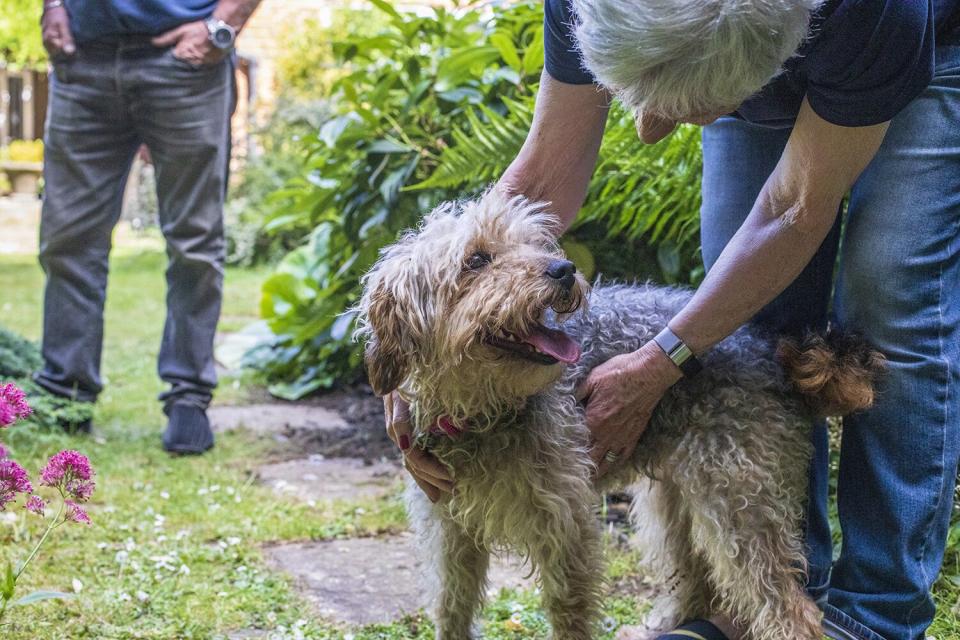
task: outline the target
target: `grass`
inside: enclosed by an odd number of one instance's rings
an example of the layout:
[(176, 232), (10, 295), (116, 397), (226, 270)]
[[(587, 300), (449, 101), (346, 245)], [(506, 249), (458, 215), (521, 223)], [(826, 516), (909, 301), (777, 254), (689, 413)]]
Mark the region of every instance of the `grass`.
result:
[[(157, 251), (114, 252), (107, 303), (103, 370), (108, 385), (96, 409), (97, 437), (85, 438), (41, 431), (24, 424), (2, 434), (15, 456), (34, 476), (48, 455), (68, 447), (87, 453), (98, 471), (98, 488), (91, 505), (92, 527), (69, 526), (58, 530), (25, 575), (17, 594), (46, 589), (75, 593), (75, 599), (13, 608), (0, 634), (3, 639), (225, 639), (232, 630), (268, 629), (270, 639), (388, 640), (433, 638), (432, 625), (422, 616), (411, 616), (391, 624), (345, 629), (314, 618), (287, 578), (266, 568), (260, 550), (263, 544), (281, 541), (326, 539), (400, 531), (405, 525), (402, 507), (396, 494), (379, 500), (309, 505), (275, 495), (255, 482), (254, 471), (268, 453), (269, 444), (244, 431), (220, 435), (216, 449), (201, 458), (169, 458), (158, 447), (163, 418), (155, 395), (162, 389), (154, 369), (163, 318), (163, 254)], [(5, 325), (32, 338), (39, 339), (42, 276), (32, 256), (4, 256), (0, 258), (0, 317)], [(544, 638), (547, 626), (536, 592), (504, 590), (491, 601), (484, 613), (485, 637), (495, 640)], [(237, 330), (254, 319), (264, 270), (228, 270), (221, 330)], [(28, 540), (36, 539), (42, 523), (17, 508), (0, 515), (0, 564), (24, 559)], [(960, 638), (960, 624), (952, 610), (960, 594), (958, 583), (944, 577), (936, 590), (940, 612), (930, 634), (937, 639)], [(632, 597), (612, 596), (607, 603), (605, 640), (617, 626), (638, 621), (643, 609)], [(636, 557), (609, 548), (608, 577), (613, 581), (635, 579)], [(246, 380), (224, 380), (218, 398), (241, 402), (248, 390)], [(956, 575), (960, 558), (951, 550), (946, 563)]]

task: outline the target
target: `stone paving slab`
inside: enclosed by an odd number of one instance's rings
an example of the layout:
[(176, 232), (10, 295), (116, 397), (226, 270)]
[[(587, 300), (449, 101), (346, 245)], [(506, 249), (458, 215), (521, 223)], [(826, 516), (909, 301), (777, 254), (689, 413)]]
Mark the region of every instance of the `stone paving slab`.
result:
[(235, 332), (217, 332), (215, 339), (215, 360), (221, 374), (238, 376), (242, 375), (244, 358), (248, 351), (257, 346), (273, 339), (273, 334), (266, 322), (261, 320), (249, 324), (239, 331)]
[(263, 434), (281, 433), (289, 429), (306, 430), (331, 430), (349, 428), (348, 424), (338, 412), (318, 406), (292, 403), (266, 403), (260, 404), (229, 406), (211, 406), (207, 412), (214, 432), (220, 432), (246, 428), (256, 433)]
[(229, 633), (227, 636), (228, 640), (259, 640), (267, 637), (268, 632), (264, 630), (250, 629), (246, 629)]
[(391, 493), (398, 483), (401, 476), (401, 467), (397, 462), (385, 461), (368, 464), (361, 458), (324, 458), (320, 456), (311, 456), (310, 458), (270, 464), (260, 467), (258, 474), (261, 482), (273, 489), (276, 493), (306, 501), (335, 500), (354, 500), (362, 498), (377, 498)]
[[(415, 542), (411, 534), (383, 538), (361, 538), (320, 542), (295, 543), (266, 547), (265, 552), (268, 563), (272, 568), (282, 570), (295, 578), (302, 596), (313, 604), (318, 615), (336, 622), (360, 625), (392, 622), (427, 605), (422, 580), (423, 569), (416, 560)], [(495, 559), (489, 573), (491, 594), (502, 588), (528, 588), (534, 585), (517, 558)]]

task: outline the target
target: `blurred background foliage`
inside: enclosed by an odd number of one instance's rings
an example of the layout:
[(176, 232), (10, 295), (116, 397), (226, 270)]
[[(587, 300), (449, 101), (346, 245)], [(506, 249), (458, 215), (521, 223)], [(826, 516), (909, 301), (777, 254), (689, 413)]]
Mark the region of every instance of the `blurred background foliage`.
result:
[[(359, 21), (347, 11), (328, 27), (305, 22), (280, 67), (283, 93), (277, 109), (261, 136), (263, 152), (247, 169), (235, 193), (230, 256), (245, 265), (283, 255), (263, 289), (261, 311), (275, 337), (248, 354), (247, 364), (263, 373), (273, 394), (290, 400), (361, 376), (360, 346), (351, 341), (353, 319), (349, 309), (358, 297), (359, 278), (376, 260), (379, 250), (441, 201), (469, 197), (496, 180), (518, 151), (529, 127), (543, 59), (542, 5), (533, 1), (451, 11), (438, 7), (425, 14), (400, 12), (381, 0), (374, 0), (376, 18)], [(596, 174), (580, 217), (563, 243), (582, 269), (610, 278), (653, 278), (662, 282), (695, 283), (702, 275), (698, 253), (700, 149), (698, 129), (682, 128), (663, 143), (646, 147), (638, 141), (631, 114), (613, 107)]]
[(42, 44), (40, 24), (43, 3), (35, 0), (3, 0), (0, 10), (0, 59), (13, 68), (45, 66), (47, 57)]

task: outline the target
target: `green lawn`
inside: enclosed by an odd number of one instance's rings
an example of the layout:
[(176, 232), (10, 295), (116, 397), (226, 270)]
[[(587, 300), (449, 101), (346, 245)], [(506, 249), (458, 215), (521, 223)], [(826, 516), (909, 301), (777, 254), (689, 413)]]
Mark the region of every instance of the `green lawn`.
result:
[[(202, 458), (170, 458), (159, 449), (163, 418), (155, 395), (162, 389), (154, 370), (163, 316), (163, 255), (157, 251), (118, 253), (113, 258), (107, 305), (104, 370), (108, 385), (96, 410), (97, 435), (93, 438), (67, 436), (20, 425), (2, 434), (15, 456), (34, 475), (47, 456), (63, 448), (75, 448), (89, 455), (98, 472), (98, 488), (91, 505), (92, 527), (70, 526), (58, 530), (25, 576), (18, 594), (41, 588), (78, 593), (75, 600), (13, 608), (0, 638), (29, 639), (226, 638), (230, 631), (253, 628), (270, 630), (269, 638), (367, 639), (432, 638), (432, 628), (421, 616), (390, 625), (344, 630), (312, 617), (308, 606), (296, 596), (288, 579), (265, 568), (259, 546), (268, 542), (370, 535), (404, 528), (403, 509), (396, 495), (379, 500), (309, 506), (281, 498), (255, 484), (252, 473), (268, 452), (268, 445), (243, 432), (219, 436), (217, 448)], [(1, 323), (34, 339), (39, 337), (42, 276), (32, 257), (0, 257)], [(503, 592), (486, 610), (486, 637), (496, 640), (546, 637), (546, 623), (534, 592)], [(234, 331), (255, 318), (262, 270), (231, 270), (227, 273), (223, 328)], [(24, 558), (26, 542), (38, 535), (41, 522), (17, 508), (0, 516), (0, 563)], [(960, 637), (960, 625), (949, 611), (958, 597), (950, 581), (939, 592), (942, 613), (933, 632), (940, 639)], [(606, 611), (609, 626), (636, 621), (642, 612), (631, 598), (611, 598)], [(611, 550), (610, 578), (619, 578), (636, 570), (632, 558)], [(247, 389), (245, 381), (224, 381), (221, 399), (241, 401)]]

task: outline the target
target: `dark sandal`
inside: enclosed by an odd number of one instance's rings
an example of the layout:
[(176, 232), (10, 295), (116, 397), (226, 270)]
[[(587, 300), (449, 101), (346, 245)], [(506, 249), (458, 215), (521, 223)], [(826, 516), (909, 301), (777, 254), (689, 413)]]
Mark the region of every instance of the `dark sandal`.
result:
[(718, 628), (707, 620), (698, 619), (687, 622), (681, 625), (676, 629), (665, 634), (658, 636), (655, 640), (729, 640)]

